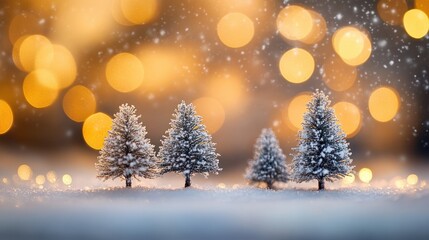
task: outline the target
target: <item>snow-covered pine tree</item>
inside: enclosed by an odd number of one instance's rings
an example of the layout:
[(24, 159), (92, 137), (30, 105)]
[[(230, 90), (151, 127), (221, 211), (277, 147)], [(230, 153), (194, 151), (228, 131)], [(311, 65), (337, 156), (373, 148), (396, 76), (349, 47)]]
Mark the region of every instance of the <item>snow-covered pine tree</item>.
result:
[(141, 116), (137, 116), (135, 107), (124, 104), (119, 107), (119, 112), (114, 115), (112, 128), (109, 132), (105, 140), (96, 164), (96, 168), (98, 172), (98, 178), (105, 180), (109, 179), (122, 178), (126, 180), (126, 187), (131, 187), (131, 183), (132, 177), (155, 178), (158, 174), (158, 161), (154, 152), (154, 147), (146, 136), (147, 133), (145, 128), (139, 120)]
[(313, 94), (312, 100), (307, 104), (307, 111), (304, 115), (304, 120), (302, 124), (303, 129), (299, 133), (299, 144), (297, 148), (294, 148), (295, 154), (292, 163), (293, 178), (297, 182), (301, 182), (313, 180), (318, 180), (318, 190), (324, 190), (324, 180), (331, 181), (342, 178), (351, 172), (354, 167), (350, 158), (351, 154), (348, 144), (345, 139), (345, 134), (338, 124), (334, 111), (330, 106), (330, 100), (322, 91), (316, 90)]
[(161, 173), (175, 172), (184, 175), (185, 179), (185, 188), (191, 186), (191, 176), (196, 173), (200, 173), (207, 177), (209, 173), (219, 174), (217, 173), (222, 170), (218, 167), (219, 162), (218, 158), (220, 155), (216, 153), (215, 145), (205, 127), (201, 122), (201, 117), (197, 115), (194, 106), (191, 104), (187, 105), (183, 100), (177, 107), (170, 123), (171, 128), (164, 135), (158, 156), (161, 161)]
[(256, 142), (255, 147), (254, 155), (253, 159), (249, 162), (249, 166), (247, 170), (246, 178), (253, 182), (264, 182), (267, 184), (267, 188), (272, 189), (274, 182), (287, 182), (288, 178), (286, 162), (285, 163), (286, 158), (282, 151), (280, 147), (277, 139), (274, 133), (271, 129), (263, 129), (259, 137)]

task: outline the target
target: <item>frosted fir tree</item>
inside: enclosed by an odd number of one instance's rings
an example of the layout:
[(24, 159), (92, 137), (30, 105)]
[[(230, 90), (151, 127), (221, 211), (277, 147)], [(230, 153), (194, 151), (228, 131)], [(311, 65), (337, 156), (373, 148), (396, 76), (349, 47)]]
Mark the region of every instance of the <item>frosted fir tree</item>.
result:
[(285, 163), (286, 158), (282, 151), (280, 147), (277, 139), (274, 133), (271, 129), (263, 129), (259, 137), (256, 142), (255, 146), (255, 150), (253, 159), (249, 163), (249, 165), (246, 176), (247, 179), (253, 182), (263, 182), (267, 184), (267, 188), (272, 189), (275, 182), (287, 182), (288, 178), (286, 162)]
[(154, 147), (146, 136), (147, 133), (145, 128), (139, 120), (141, 116), (137, 116), (135, 107), (124, 104), (119, 107), (119, 112), (114, 115), (112, 128), (109, 132), (105, 140), (96, 164), (96, 168), (98, 172), (98, 178), (105, 180), (120, 178), (125, 179), (126, 183), (126, 187), (131, 187), (131, 182), (133, 177), (137, 179), (140, 177), (147, 178), (155, 178), (158, 174), (158, 161), (154, 152)]
[(184, 175), (185, 179), (185, 188), (191, 186), (191, 178), (195, 173), (199, 173), (207, 177), (211, 173), (218, 174), (222, 169), (218, 167), (219, 162), (218, 158), (220, 155), (216, 153), (215, 145), (212, 141), (211, 137), (206, 130), (205, 126), (201, 122), (201, 117), (197, 115), (194, 106), (191, 104), (187, 105), (183, 100), (177, 107), (170, 123), (171, 128), (164, 135), (158, 156), (161, 161), (161, 173), (175, 172)]
[(345, 134), (338, 124), (334, 111), (330, 106), (330, 100), (322, 91), (316, 90), (311, 100), (307, 105), (307, 111), (304, 115), (304, 120), (302, 124), (303, 129), (299, 133), (299, 144), (297, 148), (294, 148), (295, 154), (292, 163), (293, 178), (297, 182), (301, 182), (313, 180), (318, 180), (318, 190), (325, 189), (325, 180), (332, 181), (342, 178), (352, 172), (353, 166), (351, 165), (352, 161), (350, 158), (351, 154), (348, 144), (345, 139)]

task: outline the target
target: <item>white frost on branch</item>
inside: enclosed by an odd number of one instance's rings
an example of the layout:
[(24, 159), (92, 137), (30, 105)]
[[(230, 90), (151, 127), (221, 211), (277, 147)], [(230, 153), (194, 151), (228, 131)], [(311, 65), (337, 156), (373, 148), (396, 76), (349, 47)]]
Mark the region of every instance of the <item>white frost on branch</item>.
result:
[(108, 133), (108, 135), (100, 152), (96, 166), (98, 173), (98, 178), (105, 180), (119, 178), (129, 179), (132, 177), (155, 178), (158, 174), (158, 161), (155, 155), (154, 147), (146, 136), (147, 133), (145, 128), (139, 120), (141, 116), (137, 116), (135, 107), (124, 104), (119, 107), (119, 112), (114, 115), (112, 128)]
[(277, 139), (274, 133), (271, 129), (263, 129), (259, 137), (256, 142), (255, 146), (255, 150), (253, 159), (249, 163), (249, 165), (246, 176), (247, 179), (253, 182), (264, 182), (271, 185), (275, 182), (288, 182), (288, 176), (286, 162), (286, 158), (282, 151), (280, 147)]
[(295, 152), (292, 163), (293, 179), (298, 182), (314, 180), (325, 180), (332, 181), (343, 177), (351, 172), (354, 167), (350, 158), (351, 154), (348, 143), (346, 142), (344, 133), (338, 124), (334, 111), (330, 106), (330, 101), (326, 95), (322, 92), (317, 90), (313, 95), (312, 99), (307, 105), (307, 111), (304, 116), (303, 128), (299, 133), (299, 143), (298, 147), (294, 148)]
[(194, 106), (191, 104), (187, 105), (183, 100), (177, 107), (170, 123), (171, 128), (167, 130), (165, 135), (163, 136), (162, 145), (158, 154), (159, 159), (161, 159), (161, 173), (174, 172), (185, 175), (192, 175), (195, 173), (199, 173), (207, 177), (211, 173), (216, 174), (223, 169), (218, 167), (219, 162), (218, 158), (220, 155), (216, 153), (215, 145), (212, 141), (211, 137), (202, 123), (201, 117), (197, 115)]

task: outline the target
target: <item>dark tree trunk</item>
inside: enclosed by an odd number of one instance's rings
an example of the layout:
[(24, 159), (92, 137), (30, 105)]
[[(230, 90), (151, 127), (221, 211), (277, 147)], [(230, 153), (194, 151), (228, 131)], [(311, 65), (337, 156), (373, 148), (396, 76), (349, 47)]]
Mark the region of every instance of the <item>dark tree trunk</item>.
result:
[(185, 177), (185, 188), (192, 186), (191, 185), (191, 181), (190, 174), (186, 174)]
[(325, 188), (325, 183), (323, 178), (321, 179), (319, 179), (318, 182), (318, 190), (324, 190)]
[(131, 177), (126, 177), (126, 188), (131, 188)]
[(267, 189), (273, 189), (273, 182), (271, 181), (267, 182), (266, 181), (267, 187)]

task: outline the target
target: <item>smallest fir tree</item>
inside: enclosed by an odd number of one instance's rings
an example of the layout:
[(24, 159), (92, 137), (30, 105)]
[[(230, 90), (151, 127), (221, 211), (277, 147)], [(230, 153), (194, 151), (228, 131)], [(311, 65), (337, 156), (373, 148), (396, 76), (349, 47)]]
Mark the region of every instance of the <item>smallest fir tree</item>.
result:
[(254, 158), (249, 162), (249, 166), (247, 171), (246, 178), (252, 182), (262, 182), (266, 183), (268, 189), (272, 189), (275, 182), (288, 182), (288, 176), (286, 162), (286, 158), (282, 151), (280, 147), (277, 139), (274, 133), (271, 129), (263, 129), (259, 137), (256, 142), (255, 147)]
[(154, 152), (154, 147), (146, 136), (147, 133), (145, 128), (139, 120), (141, 116), (137, 116), (135, 107), (124, 104), (119, 107), (119, 112), (114, 115), (112, 128), (109, 132), (105, 140), (96, 164), (96, 168), (98, 172), (98, 178), (105, 180), (120, 178), (125, 179), (126, 183), (126, 187), (131, 187), (131, 183), (132, 177), (137, 178), (141, 177), (146, 178), (153, 178), (158, 176), (158, 161)]
[(352, 160), (350, 159), (351, 153), (349, 146), (345, 139), (346, 135), (342, 130), (339, 125), (333, 109), (330, 105), (330, 100), (322, 91), (316, 90), (311, 100), (307, 105), (307, 111), (304, 115), (304, 120), (302, 124), (303, 129), (299, 133), (299, 143), (298, 147), (294, 149), (295, 153), (292, 163), (293, 178), (297, 182), (301, 182), (313, 180), (318, 180), (318, 189), (322, 191), (325, 187), (325, 180), (332, 181), (342, 178), (353, 171)]

